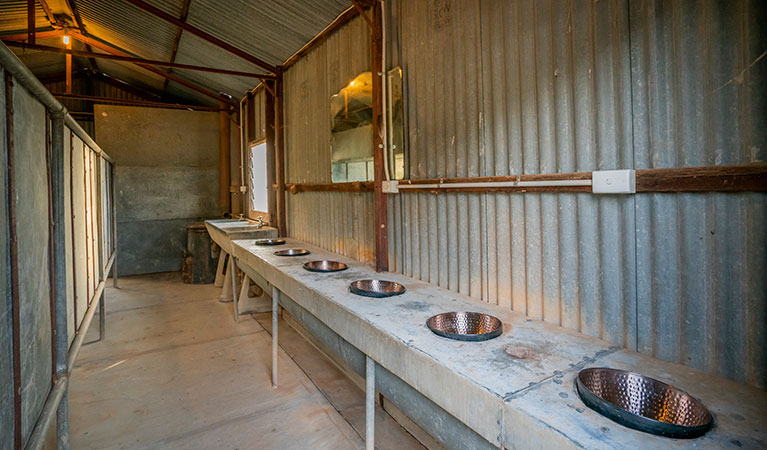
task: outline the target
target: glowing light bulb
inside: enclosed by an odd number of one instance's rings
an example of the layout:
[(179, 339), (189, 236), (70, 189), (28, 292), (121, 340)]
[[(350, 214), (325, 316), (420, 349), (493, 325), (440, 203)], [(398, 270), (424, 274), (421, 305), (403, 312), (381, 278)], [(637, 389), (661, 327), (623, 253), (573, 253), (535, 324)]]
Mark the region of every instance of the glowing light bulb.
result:
[(65, 35), (62, 38), (64, 44), (69, 45), (70, 43), (70, 37)]

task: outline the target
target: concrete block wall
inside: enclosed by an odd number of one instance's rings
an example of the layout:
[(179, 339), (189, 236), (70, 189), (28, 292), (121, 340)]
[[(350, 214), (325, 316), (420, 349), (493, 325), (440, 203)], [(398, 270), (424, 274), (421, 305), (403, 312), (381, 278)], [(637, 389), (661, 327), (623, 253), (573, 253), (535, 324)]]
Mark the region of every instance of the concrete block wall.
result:
[(204, 218), (213, 218), (220, 214), (217, 203), (219, 130), (218, 125), (218, 113), (103, 105), (95, 105), (96, 138), (100, 145), (115, 160), (115, 182), (118, 240), (118, 269), (121, 275), (142, 274), (180, 270), (186, 243), (186, 224)]

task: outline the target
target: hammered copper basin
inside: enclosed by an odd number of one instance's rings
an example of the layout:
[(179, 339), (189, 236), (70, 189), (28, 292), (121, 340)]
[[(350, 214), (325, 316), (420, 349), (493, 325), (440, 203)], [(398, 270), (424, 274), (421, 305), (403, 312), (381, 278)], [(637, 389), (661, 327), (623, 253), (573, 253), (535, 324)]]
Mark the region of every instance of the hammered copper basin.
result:
[(405, 291), (405, 287), (399, 283), (383, 280), (369, 279), (367, 280), (358, 280), (351, 283), (350, 288), (351, 292), (358, 295), (377, 298), (389, 297), (403, 294)]
[(693, 438), (701, 436), (709, 430), (713, 422), (713, 417), (706, 407), (696, 399), (684, 392), (658, 380), (628, 371), (606, 368), (589, 368), (580, 371), (576, 379), (577, 391), (585, 404), (601, 414), (627, 427), (662, 436), (677, 438)]
[(303, 265), (304, 269), (314, 272), (335, 272), (345, 270), (349, 267), (345, 264), (340, 262), (328, 260), (321, 260), (317, 261), (313, 261), (307, 262)]
[(482, 341), (492, 339), (502, 334), (502, 322), (497, 318), (487, 314), (472, 312), (449, 312), (440, 314), (430, 317), (427, 321), (427, 326), (431, 331), (440, 336), (456, 340), (467, 341)]
[(274, 252), (274, 255), (279, 256), (302, 256), (307, 255), (311, 253), (309, 250), (303, 249), (284, 249), (286, 250), (282, 250)]
[(258, 239), (254, 241), (255, 245), (264, 246), (272, 246), (285, 244), (285, 239)]

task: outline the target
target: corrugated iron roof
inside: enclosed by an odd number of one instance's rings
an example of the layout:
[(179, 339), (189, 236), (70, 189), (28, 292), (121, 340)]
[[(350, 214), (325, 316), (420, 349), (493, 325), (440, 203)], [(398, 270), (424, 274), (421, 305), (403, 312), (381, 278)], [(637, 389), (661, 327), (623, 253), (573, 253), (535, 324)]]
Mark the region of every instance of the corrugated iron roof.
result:
[[(352, 4), (349, 0), (283, 0), (276, 2), (269, 0), (190, 0), (187, 23), (245, 52), (273, 65), (281, 64), (308, 42)], [(123, 0), (76, 0), (71, 2), (78, 10), (86, 32), (91, 36), (141, 58), (170, 61), (179, 28)], [(234, 70), (264, 73), (262, 69), (186, 31), (181, 31), (175, 62)], [(238, 99), (259, 83), (258, 79), (184, 70), (172, 70), (175, 75), (214, 92), (224, 92)], [(97, 59), (99, 69), (111, 76), (145, 89), (160, 91), (166, 84), (163, 78), (133, 64)], [(0, 34), (20, 33), (26, 29), (26, 0), (11, 0), (0, 3)], [(217, 104), (216, 100), (205, 96), (181, 84), (169, 82), (164, 94), (180, 101), (208, 104)], [(61, 68), (64, 57), (54, 54), (22, 56), (23, 61), (34, 64), (33, 71), (37, 74), (50, 73)], [(144, 0), (149, 4), (174, 17), (181, 17), (185, 0)], [(50, 29), (51, 25), (38, 2), (36, 13), (36, 27)]]

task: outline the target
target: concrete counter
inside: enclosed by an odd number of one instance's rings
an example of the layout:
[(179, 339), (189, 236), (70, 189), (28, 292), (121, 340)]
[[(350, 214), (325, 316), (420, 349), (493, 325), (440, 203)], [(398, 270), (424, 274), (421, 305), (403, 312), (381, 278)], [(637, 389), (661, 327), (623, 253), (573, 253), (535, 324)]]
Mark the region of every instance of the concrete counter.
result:
[[(613, 346), (604, 341), (528, 318), (497, 306), (482, 303), (424, 282), (393, 273), (376, 274), (370, 266), (289, 238), (286, 245), (275, 248), (255, 246), (252, 241), (233, 241), (233, 253), (244, 270), (270, 283), (353, 345), (493, 444), (510, 448), (551, 448), (574, 447), (597, 448), (715, 448), (764, 447), (767, 442), (767, 420), (762, 410), (767, 404), (767, 393), (686, 367), (664, 362)], [(715, 427), (703, 437), (692, 440), (673, 440), (625, 428), (586, 407), (575, 392), (574, 377), (581, 368), (603, 366), (636, 371), (675, 385), (701, 400), (715, 416)], [(483, 342), (459, 342), (436, 336), (424, 324), (429, 317), (440, 312), (468, 310), (493, 314), (504, 322), (504, 333), (498, 338)], [(379, 278), (399, 282), (408, 288), (404, 295), (382, 299), (373, 299), (350, 294), (348, 287), (350, 281), (363, 278)], [(348, 270), (335, 273), (312, 273), (301, 268), (304, 262), (317, 259), (333, 259), (350, 265)], [(311, 250), (312, 254), (302, 257), (277, 257), (274, 250), (299, 247)], [(524, 349), (528, 356), (521, 359), (508, 355)]]
[(232, 254), (232, 248), (231, 243), (234, 240), (247, 239), (261, 239), (276, 238), (278, 234), (278, 230), (272, 227), (266, 226), (259, 227), (253, 222), (247, 220), (233, 219), (219, 219), (217, 220), (206, 220), (205, 223), (207, 229), (213, 240), (228, 253)]

